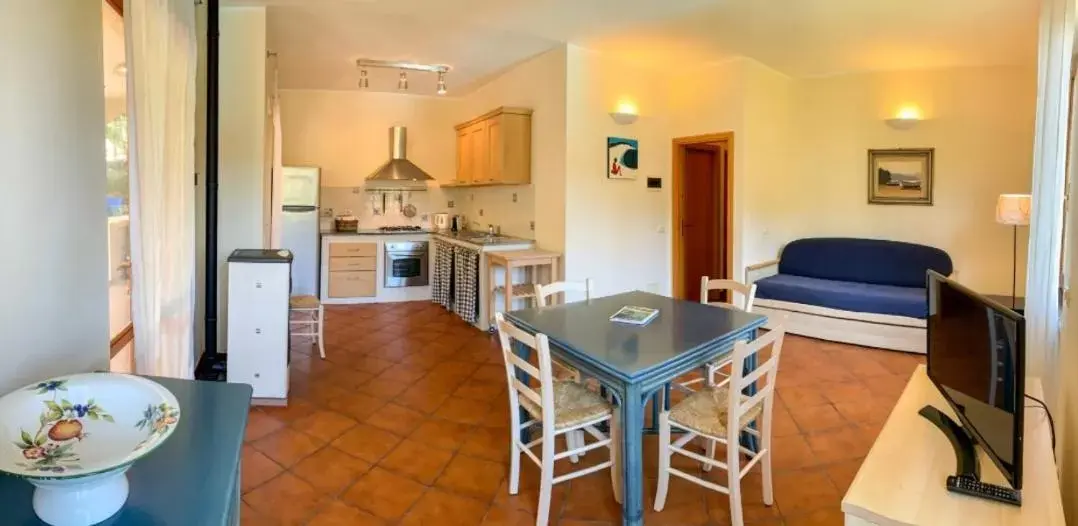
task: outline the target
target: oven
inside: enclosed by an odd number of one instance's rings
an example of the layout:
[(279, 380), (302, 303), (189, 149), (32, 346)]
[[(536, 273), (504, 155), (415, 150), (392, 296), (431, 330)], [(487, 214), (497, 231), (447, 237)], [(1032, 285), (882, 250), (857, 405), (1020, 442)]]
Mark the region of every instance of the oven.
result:
[(384, 287), (389, 288), (419, 286), (427, 286), (429, 282), (429, 241), (398, 241), (385, 243), (385, 270)]

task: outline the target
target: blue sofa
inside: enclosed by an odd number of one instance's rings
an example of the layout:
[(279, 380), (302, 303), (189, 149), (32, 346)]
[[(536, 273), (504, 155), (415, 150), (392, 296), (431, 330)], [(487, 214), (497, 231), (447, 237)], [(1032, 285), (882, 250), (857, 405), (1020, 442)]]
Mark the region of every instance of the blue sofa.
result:
[[(767, 315), (778, 314), (786, 318), (788, 332), (830, 340), (911, 352), (924, 352), (924, 335), (927, 310), (926, 271), (931, 269), (946, 275), (952, 275), (954, 265), (947, 253), (935, 247), (894, 241), (851, 238), (807, 238), (791, 242), (783, 250), (779, 260), (749, 267), (749, 280), (757, 286), (755, 309)], [(770, 270), (770, 275), (754, 276)]]

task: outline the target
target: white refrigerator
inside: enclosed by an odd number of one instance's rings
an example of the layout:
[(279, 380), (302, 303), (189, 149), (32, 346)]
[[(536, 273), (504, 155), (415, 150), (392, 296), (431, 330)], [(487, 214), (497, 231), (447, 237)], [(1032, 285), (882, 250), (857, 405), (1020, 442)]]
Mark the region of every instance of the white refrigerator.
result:
[(319, 209), (320, 169), (316, 167), (284, 167), (282, 175), (282, 216), (281, 247), (290, 250), (293, 254), (291, 295), (319, 295), (320, 248)]

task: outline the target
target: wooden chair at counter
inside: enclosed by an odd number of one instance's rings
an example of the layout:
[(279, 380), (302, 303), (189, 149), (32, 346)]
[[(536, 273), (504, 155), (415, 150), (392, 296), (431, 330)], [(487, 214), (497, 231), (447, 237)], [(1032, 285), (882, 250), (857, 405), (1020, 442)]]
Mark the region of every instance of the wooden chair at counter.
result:
[(309, 295), (299, 295), (290, 297), (289, 306), (289, 328), (299, 327), (302, 332), (290, 331), (290, 336), (306, 336), (313, 337), (317, 343), (321, 359), (326, 359), (324, 347), (324, 308), (317, 297)]

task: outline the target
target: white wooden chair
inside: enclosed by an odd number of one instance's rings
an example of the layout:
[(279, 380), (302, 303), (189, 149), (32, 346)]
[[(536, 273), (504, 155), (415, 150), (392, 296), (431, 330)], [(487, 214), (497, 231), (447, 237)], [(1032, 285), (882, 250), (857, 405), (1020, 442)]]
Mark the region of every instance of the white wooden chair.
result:
[[(751, 313), (757, 288), (756, 284), (746, 285), (733, 280), (721, 279), (711, 279), (707, 276), (703, 276), (701, 280), (700, 303), (721, 308), (738, 308)], [(707, 370), (703, 377), (690, 380), (676, 384), (682, 390), (690, 392), (694, 390), (691, 386), (714, 378), (716, 374), (723, 376), (724, 380), (718, 384), (721, 385), (728, 381), (729, 373), (722, 370), (730, 366), (731, 357), (707, 365)], [(732, 296), (735, 294), (740, 295), (742, 300), (740, 308), (737, 302), (726, 303), (718, 302), (711, 302), (709, 294), (713, 290), (728, 290)], [(708, 385), (712, 385), (709, 381)]]
[[(545, 307), (550, 304), (548, 297), (566, 292), (584, 292), (586, 301), (592, 299), (594, 282), (590, 277), (581, 282), (574, 282), (568, 281), (554, 282), (546, 285), (536, 284), (534, 287), (536, 307)], [(564, 371), (562, 378), (592, 385), (592, 389), (598, 389), (598, 382), (594, 380), (588, 381), (573, 367), (556, 360), (552, 362)], [(582, 432), (570, 435), (570, 440), (576, 441), (576, 444), (582, 444), (583, 435)], [(575, 463), (578, 457), (574, 456), (571, 460)]]
[[(621, 487), (616, 452), (620, 428), (618, 413), (611, 404), (577, 382), (553, 380), (548, 338), (543, 334), (529, 335), (506, 321), (502, 313), (495, 313), (506, 369), (511, 423), (511, 468), (509, 478), (509, 493), (515, 495), (519, 491), (520, 459), (522, 453), (538, 465), (541, 471), (540, 492), (536, 521), (537, 526), (547, 525), (553, 485), (568, 480), (609, 468), (615, 499), (621, 502)], [(600, 447), (608, 448), (611, 460), (554, 477), (554, 461), (576, 456)], [(537, 353), (538, 368), (516, 355), (511, 348), (511, 339), (527, 346)], [(527, 444), (520, 442), (520, 431), (534, 426), (541, 429), (541, 435)], [(539, 381), (539, 391), (517, 378), (518, 370)], [(567, 450), (555, 454), (555, 437), (566, 433)], [(568, 438), (575, 433), (587, 431), (596, 441), (586, 445), (582, 437), (578, 441)], [(609, 420), (610, 436), (605, 435), (595, 426)], [(521, 422), (521, 408), (530, 416), (528, 422)], [(541, 445), (541, 457), (537, 457), (531, 450), (537, 445)]]
[[(770, 506), (773, 502), (771, 452), (771, 429), (776, 377), (785, 331), (780, 324), (773, 329), (750, 343), (737, 342), (733, 354), (732, 374), (726, 385), (707, 387), (694, 393), (671, 409), (660, 414), (659, 461), (658, 484), (654, 510), (663, 511), (671, 474), (709, 489), (728, 494), (730, 498), (731, 522), (732, 526), (743, 526), (740, 479), (757, 463), (761, 464), (764, 504)], [(694, 476), (670, 466), (672, 454), (680, 454), (701, 462), (706, 471), (715, 466), (727, 470), (727, 485), (723, 486)], [(745, 361), (770, 345), (770, 356), (748, 375), (743, 374)], [(697, 436), (708, 440), (710, 446), (706, 457), (682, 448)], [(754, 453), (738, 443), (742, 431), (758, 438), (758, 451)], [(714, 443), (726, 444), (726, 462), (714, 460)], [(755, 384), (757, 391), (752, 397), (742, 394), (742, 389)], [(684, 431), (684, 435), (671, 442), (672, 428)], [(741, 466), (741, 453), (748, 455), (748, 461)], [(751, 422), (757, 422), (757, 429), (750, 428)]]
[(582, 282), (572, 282), (566, 281), (556, 282), (545, 285), (535, 285), (535, 299), (537, 307), (544, 307), (550, 304), (548, 298), (553, 295), (569, 291), (584, 292), (586, 300), (590, 300), (593, 295), (593, 280), (589, 278)]
[[(727, 307), (731, 304), (738, 307), (747, 312), (752, 312), (754, 302), (757, 288), (756, 284), (747, 285), (734, 280), (724, 279), (711, 279), (707, 276), (702, 276), (701, 283), (700, 302), (704, 304)], [(732, 301), (730, 304), (715, 302), (710, 302), (709, 292), (713, 290), (728, 290), (733, 294), (737, 294), (741, 296), (741, 304)]]
[[(572, 291), (585, 293), (585, 299), (590, 300), (593, 294), (593, 280), (589, 278), (582, 282), (572, 282), (566, 281), (556, 282), (545, 285), (536, 284), (534, 287), (536, 307), (545, 307), (550, 304), (548, 299), (551, 296), (562, 293)], [(564, 378), (571, 378), (575, 381), (580, 382), (581, 378), (580, 372), (570, 366), (554, 360), (554, 364), (560, 367), (565, 373)]]
[(302, 336), (311, 337), (316, 340), (321, 359), (325, 359), (324, 338), (324, 308), (317, 297), (309, 295), (298, 295), (290, 297), (289, 305), (290, 309), (289, 321), (290, 327), (290, 336)]

